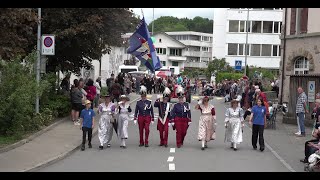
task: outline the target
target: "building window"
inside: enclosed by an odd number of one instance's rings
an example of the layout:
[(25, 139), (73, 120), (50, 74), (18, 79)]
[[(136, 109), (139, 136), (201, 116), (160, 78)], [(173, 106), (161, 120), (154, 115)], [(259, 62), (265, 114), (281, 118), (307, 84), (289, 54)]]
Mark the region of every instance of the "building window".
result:
[(245, 25), (246, 21), (241, 21), (239, 22), (240, 24), (239, 32), (245, 32)]
[(172, 66), (179, 66), (179, 62), (173, 61), (172, 62)]
[(210, 37), (206, 36), (202, 36), (202, 41), (208, 41), (206, 42), (210, 41)]
[(263, 33), (272, 33), (273, 27), (273, 21), (263, 21)]
[(264, 10), (274, 10), (274, 8), (264, 8)]
[(237, 55), (238, 44), (230, 43), (228, 45), (228, 55)]
[(309, 72), (309, 62), (307, 58), (303, 57), (299, 57), (295, 60), (294, 67), (294, 74), (308, 74)]
[(262, 52), (261, 56), (271, 56), (271, 49), (272, 45), (263, 44), (262, 47)]
[(229, 32), (238, 32), (239, 25), (239, 21), (237, 20), (229, 20)]
[(300, 34), (307, 33), (308, 19), (308, 8), (291, 8), (290, 28), (290, 35)]
[(272, 56), (280, 56), (280, 46), (278, 45), (271, 45), (273, 46), (272, 49)]
[(159, 39), (159, 43), (162, 43), (162, 39)]
[(244, 50), (245, 44), (238, 44), (238, 55), (244, 55)]
[(261, 33), (262, 31), (261, 32), (262, 28), (262, 22), (260, 21), (252, 21), (252, 33)]
[(251, 47), (251, 54), (250, 52), (251, 56), (260, 56), (261, 45), (259, 44), (252, 44)]
[(209, 48), (207, 47), (202, 47), (202, 49), (201, 47), (202, 51), (209, 52)]
[(166, 48), (156, 48), (157, 54), (167, 55), (166, 54)]
[(170, 49), (170, 56), (182, 56), (182, 49)]
[(273, 33), (280, 33), (281, 27), (281, 22), (274, 22), (273, 31)]
[(166, 61), (162, 61), (161, 60), (162, 66), (166, 66)]

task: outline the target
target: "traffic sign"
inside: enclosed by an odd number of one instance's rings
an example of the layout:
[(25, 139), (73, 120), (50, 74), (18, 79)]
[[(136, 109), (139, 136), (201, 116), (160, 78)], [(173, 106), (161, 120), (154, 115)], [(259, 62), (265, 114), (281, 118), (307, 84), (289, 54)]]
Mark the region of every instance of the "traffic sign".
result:
[(44, 55), (55, 55), (55, 36), (53, 35), (42, 35), (41, 46), (41, 54)]
[(308, 84), (308, 102), (315, 102), (315, 90), (316, 86), (315, 85), (315, 81), (309, 81)]
[(242, 67), (242, 61), (240, 60), (235, 60), (235, 70), (237, 70), (241, 71)]

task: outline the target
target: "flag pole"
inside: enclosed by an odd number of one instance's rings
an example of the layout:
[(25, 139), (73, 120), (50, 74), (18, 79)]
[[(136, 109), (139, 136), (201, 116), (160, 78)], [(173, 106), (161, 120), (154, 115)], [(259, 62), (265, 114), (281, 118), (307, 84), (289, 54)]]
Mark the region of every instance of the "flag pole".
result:
[(152, 27), (152, 36), (154, 32), (154, 7), (153, 10), (153, 14)]
[(143, 9), (141, 7), (141, 11), (143, 18), (144, 16)]

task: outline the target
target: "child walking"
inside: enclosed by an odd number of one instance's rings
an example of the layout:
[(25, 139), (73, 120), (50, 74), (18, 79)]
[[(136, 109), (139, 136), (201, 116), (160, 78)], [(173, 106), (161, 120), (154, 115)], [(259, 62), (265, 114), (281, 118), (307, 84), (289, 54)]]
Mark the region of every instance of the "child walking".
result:
[(94, 126), (94, 118), (95, 114), (93, 110), (92, 108), (91, 110), (91, 101), (87, 100), (85, 102), (85, 110), (84, 108), (81, 112), (81, 123), (80, 130), (84, 131), (83, 132), (82, 144), (81, 149), (83, 151), (85, 150), (86, 134), (88, 134), (88, 147), (91, 148), (92, 148), (91, 142), (92, 134), (92, 130)]

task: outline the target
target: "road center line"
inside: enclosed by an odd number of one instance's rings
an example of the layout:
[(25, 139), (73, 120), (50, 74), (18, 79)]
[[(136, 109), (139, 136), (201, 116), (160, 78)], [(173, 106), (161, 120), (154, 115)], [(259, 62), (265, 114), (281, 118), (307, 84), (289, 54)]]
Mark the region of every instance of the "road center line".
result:
[(174, 156), (169, 156), (167, 162), (172, 162), (174, 160)]
[(169, 169), (170, 171), (174, 171), (175, 169), (175, 164), (174, 163), (170, 163), (169, 165)]
[[(273, 150), (271, 146), (266, 143), (266, 142), (265, 140), (265, 145), (273, 154), (286, 168), (292, 172), (296, 172), (281, 156), (274, 150)], [(250, 130), (251, 131), (252, 131), (251, 127), (250, 127), (246, 125), (244, 126), (247, 126)]]
[(170, 148), (170, 153), (175, 153), (175, 148)]

